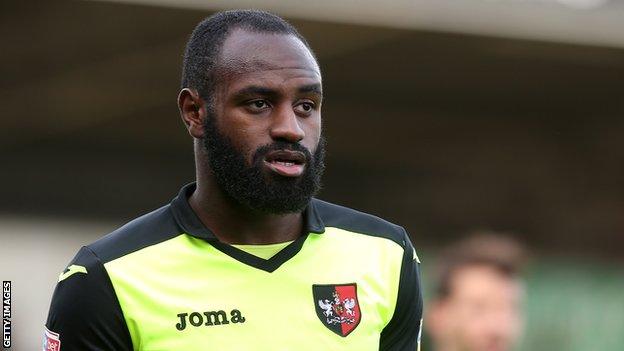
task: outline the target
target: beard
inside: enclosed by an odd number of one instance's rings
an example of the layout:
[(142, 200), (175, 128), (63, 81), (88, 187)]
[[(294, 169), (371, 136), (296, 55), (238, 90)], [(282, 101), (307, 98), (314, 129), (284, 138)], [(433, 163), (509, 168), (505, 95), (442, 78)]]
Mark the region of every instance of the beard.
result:
[[(308, 149), (300, 144), (283, 141), (279, 141), (259, 147), (253, 154), (250, 166), (244, 154), (237, 149), (229, 138), (221, 133), (216, 125), (214, 114), (209, 113), (204, 124), (204, 131), (203, 146), (207, 154), (208, 164), (216, 182), (226, 195), (241, 205), (262, 213), (281, 214), (300, 212), (305, 208), (313, 196), (317, 194), (321, 187), (321, 178), (324, 170), (325, 140), (322, 134), (313, 156)], [(305, 166), (303, 174), (298, 177), (288, 177), (264, 171), (264, 161), (267, 154), (276, 150), (288, 150), (302, 152), (305, 156)]]

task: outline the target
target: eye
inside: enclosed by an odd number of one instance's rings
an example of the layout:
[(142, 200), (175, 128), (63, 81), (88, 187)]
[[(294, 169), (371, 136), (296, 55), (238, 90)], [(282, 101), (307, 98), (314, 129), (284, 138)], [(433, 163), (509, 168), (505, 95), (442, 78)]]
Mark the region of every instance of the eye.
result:
[(252, 105), (256, 108), (261, 108), (266, 107), (266, 103), (264, 101), (260, 100), (252, 102)]
[(252, 112), (260, 112), (268, 108), (269, 106), (268, 102), (264, 100), (253, 100), (248, 102), (247, 101), (246, 107)]
[(304, 114), (310, 114), (315, 108), (315, 104), (311, 102), (303, 102), (295, 106), (295, 110), (299, 113)]

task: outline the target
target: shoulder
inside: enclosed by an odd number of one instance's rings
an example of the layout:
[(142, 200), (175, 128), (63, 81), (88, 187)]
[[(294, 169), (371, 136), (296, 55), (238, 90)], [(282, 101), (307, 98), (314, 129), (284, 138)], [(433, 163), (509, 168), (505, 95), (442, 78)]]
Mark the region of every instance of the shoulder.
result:
[(56, 340), (62, 341), (64, 348), (79, 350), (95, 349), (102, 350), (132, 350), (131, 338), (125, 323), (124, 317), (110, 280), (102, 263), (96, 255), (88, 247), (82, 247), (69, 265), (59, 276), (52, 298), (45, 327), (56, 336)]
[(362, 212), (354, 209), (313, 198), (312, 202), (318, 215), (322, 220), (326, 227), (333, 227), (361, 234), (384, 238), (392, 241), (404, 248), (409, 245), (409, 238), (404, 228), (374, 215)]
[(167, 205), (141, 216), (129, 222), (98, 240), (86, 246), (95, 255), (104, 263), (108, 262), (131, 253), (162, 242), (181, 234), (181, 230), (174, 218), (170, 205)]

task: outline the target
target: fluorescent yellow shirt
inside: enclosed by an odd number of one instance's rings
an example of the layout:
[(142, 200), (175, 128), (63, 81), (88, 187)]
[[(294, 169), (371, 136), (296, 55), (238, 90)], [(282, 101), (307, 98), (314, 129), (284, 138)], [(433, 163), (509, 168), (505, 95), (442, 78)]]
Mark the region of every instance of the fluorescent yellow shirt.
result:
[(287, 242), (273, 244), (259, 245), (251, 245), (233, 244), (233, 246), (238, 249), (246, 252), (253, 255), (267, 260), (272, 257), (291, 243), (294, 241), (289, 241)]
[(186, 201), (196, 186), (190, 183), (172, 203), (133, 221), (101, 239), (81, 249), (56, 287), (46, 325), (46, 343), (52, 347), (59, 343), (63, 351), (80, 350), (177, 350), (296, 351), (328, 350), (332, 351), (417, 350), (422, 308), (417, 256), (406, 232), (400, 227), (373, 216), (318, 200), (314, 198), (303, 213), (304, 230), (299, 238), (292, 242), (269, 245), (228, 245), (221, 242), (199, 220)]

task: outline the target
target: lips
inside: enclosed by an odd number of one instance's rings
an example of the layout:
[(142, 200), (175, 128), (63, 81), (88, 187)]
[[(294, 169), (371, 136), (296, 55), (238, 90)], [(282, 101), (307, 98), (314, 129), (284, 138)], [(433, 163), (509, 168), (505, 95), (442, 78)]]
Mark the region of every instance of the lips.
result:
[(264, 161), (266, 166), (273, 172), (286, 177), (297, 177), (302, 175), (305, 167), (306, 159), (305, 155), (302, 153), (297, 151), (283, 150), (276, 150), (278, 151), (273, 151), (267, 154)]

